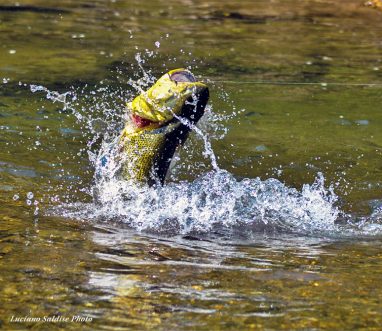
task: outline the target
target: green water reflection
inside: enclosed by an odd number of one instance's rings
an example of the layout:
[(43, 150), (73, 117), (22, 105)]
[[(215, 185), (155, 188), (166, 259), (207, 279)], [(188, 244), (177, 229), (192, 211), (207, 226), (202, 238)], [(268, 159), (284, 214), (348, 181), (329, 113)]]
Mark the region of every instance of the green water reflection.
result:
[[(362, 1), (224, 1), (73, 1), (22, 0), (16, 6), (13, 1), (3, 0), (0, 5), (0, 325), (6, 329), (93, 329), (223, 330), (258, 329), (278, 330), (355, 329), (378, 329), (381, 324), (381, 238), (328, 239), (280, 234), (270, 235), (254, 234), (244, 239), (209, 234), (197, 241), (193, 238), (149, 236), (126, 228), (119, 224), (100, 225), (86, 219), (82, 222), (43, 215), (48, 206), (67, 200), (82, 201), (91, 199), (87, 194), (75, 189), (88, 187), (94, 174), (85, 149), (88, 137), (69, 110), (63, 112), (61, 104), (47, 101), (44, 93), (31, 93), (28, 84), (37, 84), (62, 93), (71, 89), (92, 88), (101, 81), (112, 90), (131, 90), (126, 81), (137, 73), (136, 54), (153, 50), (158, 53), (142, 65), (157, 76), (171, 68), (190, 65), (197, 74), (210, 81), (213, 112), (224, 113), (246, 109), (223, 124), (230, 130), (226, 137), (212, 142), (221, 167), (240, 177), (275, 177), (296, 188), (312, 182), (318, 172), (324, 173), (328, 185), (333, 184), (343, 210), (357, 216), (369, 215), (373, 206), (381, 204), (382, 186), (381, 39), (382, 12), (363, 6)], [(93, 320), (87, 323), (11, 323), (10, 316), (90, 316)], [(201, 141), (192, 136), (196, 152), (184, 164), (201, 164), (193, 174), (181, 168), (176, 179), (192, 180), (211, 166), (203, 157)], [(128, 95), (121, 92), (112, 104), (120, 111)], [(86, 106), (88, 102), (84, 91), (77, 107)], [(223, 88), (232, 103), (221, 97)], [(31, 205), (26, 202), (28, 192), (32, 192)]]

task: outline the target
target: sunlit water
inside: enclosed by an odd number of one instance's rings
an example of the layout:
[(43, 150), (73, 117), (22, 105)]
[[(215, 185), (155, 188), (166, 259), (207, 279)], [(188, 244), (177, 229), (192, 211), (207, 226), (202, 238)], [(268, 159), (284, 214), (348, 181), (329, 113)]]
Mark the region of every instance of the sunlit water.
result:
[[(380, 297), (382, 196), (381, 183), (382, 122), (378, 26), (382, 14), (354, 0), (346, 4), (334, 2), (242, 2), (234, 4), (215, 2), (119, 2), (97, 1), (92, 3), (67, 1), (52, 10), (51, 4), (38, 1), (0, 4), (0, 79), (0, 217), (0, 324), (6, 329), (60, 329), (199, 329), (376, 329), (381, 323)], [(139, 187), (114, 176), (119, 164), (100, 165), (103, 157), (113, 160), (113, 145), (125, 121), (124, 104), (168, 69), (186, 66), (210, 85), (211, 102), (201, 123), (176, 157), (165, 187)], [(67, 323), (11, 323), (11, 316), (82, 316), (93, 320)]]

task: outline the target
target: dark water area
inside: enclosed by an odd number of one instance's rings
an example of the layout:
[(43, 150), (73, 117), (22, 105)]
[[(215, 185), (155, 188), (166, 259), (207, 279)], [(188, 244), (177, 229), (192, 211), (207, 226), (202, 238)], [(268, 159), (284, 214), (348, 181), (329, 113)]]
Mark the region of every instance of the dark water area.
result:
[[(279, 330), (378, 330), (382, 322), (382, 288), (380, 280), (382, 264), (382, 121), (381, 42), (382, 12), (359, 1), (191, 1), (75, 1), (3, 0), (0, 5), (0, 328), (7, 330), (78, 330), (237, 330), (256, 329)], [(194, 133), (179, 155), (166, 187), (161, 190), (137, 190), (115, 181), (115, 185), (96, 186), (94, 158), (101, 146), (121, 129), (125, 104), (137, 93), (135, 87), (176, 67), (187, 67), (210, 85), (210, 110), (200, 128), (210, 142), (220, 170), (215, 172), (204, 140)], [(68, 317), (70, 322), (11, 322), (17, 317)], [(95, 187), (103, 192), (100, 205), (93, 201), (92, 191)], [(119, 198), (121, 192), (136, 196), (132, 203)]]

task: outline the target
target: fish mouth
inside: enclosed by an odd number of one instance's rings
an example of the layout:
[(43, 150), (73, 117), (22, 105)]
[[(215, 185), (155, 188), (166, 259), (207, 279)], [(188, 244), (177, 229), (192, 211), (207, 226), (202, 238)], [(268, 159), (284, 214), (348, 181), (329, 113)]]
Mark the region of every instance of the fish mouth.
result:
[(189, 71), (180, 69), (181, 70), (176, 71), (170, 75), (170, 79), (175, 82), (196, 82), (196, 79), (194, 75)]

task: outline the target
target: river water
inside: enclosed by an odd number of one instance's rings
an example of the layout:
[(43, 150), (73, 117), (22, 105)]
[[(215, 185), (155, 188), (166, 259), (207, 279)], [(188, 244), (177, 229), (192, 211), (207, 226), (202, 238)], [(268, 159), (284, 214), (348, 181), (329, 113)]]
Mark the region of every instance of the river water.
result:
[[(24, 0), (17, 2), (3, 0), (0, 6), (0, 326), (7, 330), (78, 330), (237, 330), (256, 329), (279, 330), (378, 330), (382, 322), (382, 248), (382, 116), (381, 12), (357, 0), (337, 1), (331, 0), (183, 1), (73, 1)], [(202, 136), (194, 133), (180, 153), (164, 188), (136, 187), (113, 178), (111, 169), (99, 171), (98, 161), (123, 126), (125, 103), (167, 70), (185, 66), (209, 84), (211, 97), (209, 109), (199, 126)], [(27, 317), (41, 321), (15, 321)]]

